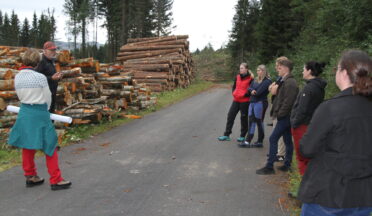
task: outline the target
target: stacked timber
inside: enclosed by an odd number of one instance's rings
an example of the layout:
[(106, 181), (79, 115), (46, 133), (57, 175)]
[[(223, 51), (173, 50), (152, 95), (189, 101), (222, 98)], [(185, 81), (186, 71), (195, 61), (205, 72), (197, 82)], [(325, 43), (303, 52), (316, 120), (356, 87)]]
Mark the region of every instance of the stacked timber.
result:
[(156, 100), (150, 97), (151, 93), (150, 89), (143, 84), (138, 84), (132, 79), (133, 73), (126, 73), (122, 65), (115, 65), (101, 64), (101, 68), (100, 73), (97, 73), (97, 77), (98, 82), (101, 86), (101, 94), (108, 97), (107, 103), (110, 108), (114, 110), (128, 109), (135, 110), (144, 109), (150, 106), (155, 104)]
[[(78, 59), (73, 59), (68, 50), (60, 50), (57, 54), (56, 70), (63, 73), (63, 79), (59, 81), (57, 90), (56, 113), (66, 115), (73, 118), (73, 124), (85, 124), (99, 121), (105, 117), (111, 120), (111, 115), (119, 111), (134, 110), (144, 109), (156, 103), (156, 98), (152, 97), (150, 89), (144, 85), (133, 80), (133, 73), (126, 73), (124, 69), (123, 65), (105, 64), (101, 64), (92, 58)], [(16, 119), (16, 115), (5, 110), (7, 105), (11, 105), (20, 106), (14, 87), (14, 77), (19, 72), (18, 68), (22, 65), (21, 57), (28, 48), (22, 47), (18, 47), (0, 46), (0, 132), (7, 134), (14, 123)], [(60, 141), (64, 133), (65, 125), (55, 122)], [(42, 49), (38, 51), (42, 54)]]
[(159, 37), (143, 38), (129, 39), (127, 44), (121, 47), (117, 57), (117, 61), (121, 62), (124, 67), (123, 73), (133, 73), (133, 79), (138, 83), (145, 83), (153, 92), (160, 92), (168, 90), (172, 90), (177, 87), (188, 87), (195, 76), (194, 72), (193, 63), (189, 49), (188, 35), (181, 35), (179, 36), (171, 36)]

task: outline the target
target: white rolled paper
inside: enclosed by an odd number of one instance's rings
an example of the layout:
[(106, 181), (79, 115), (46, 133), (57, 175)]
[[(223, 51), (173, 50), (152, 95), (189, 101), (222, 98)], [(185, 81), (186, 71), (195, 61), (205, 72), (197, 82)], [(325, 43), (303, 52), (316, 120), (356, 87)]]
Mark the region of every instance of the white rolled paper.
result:
[[(67, 116), (65, 116), (54, 114), (50, 114), (51, 121), (52, 120), (58, 121), (62, 122), (71, 124), (70, 123), (72, 122), (72, 118)], [(15, 113), (19, 113), (20, 108), (16, 106), (10, 105), (7, 106), (7, 111)]]

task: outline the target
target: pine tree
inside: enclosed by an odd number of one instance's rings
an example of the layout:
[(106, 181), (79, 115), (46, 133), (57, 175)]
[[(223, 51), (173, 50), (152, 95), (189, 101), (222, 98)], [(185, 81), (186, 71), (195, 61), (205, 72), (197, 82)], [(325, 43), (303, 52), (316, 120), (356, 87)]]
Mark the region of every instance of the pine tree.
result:
[(11, 45), (12, 41), (10, 37), (8, 35), (10, 34), (11, 30), (11, 26), (10, 21), (8, 17), (8, 14), (6, 13), (5, 12), (4, 17), (2, 30), (3, 36), (3, 44), (6, 45)]
[(172, 21), (173, 20), (172, 15), (173, 15), (171, 11), (173, 4), (173, 0), (154, 0), (154, 13), (155, 29), (157, 37), (162, 36), (166, 36), (170, 34), (171, 33), (171, 29)]
[(1, 9), (0, 12), (0, 44), (3, 44), (3, 17)]
[(17, 15), (16, 15), (14, 11), (12, 11), (10, 22), (10, 30), (7, 34), (6, 36), (9, 37), (10, 40), (10, 44), (8, 45), (15, 46), (19, 46), (19, 42), (20, 28), (20, 22)]
[(64, 12), (69, 16), (69, 20), (67, 21), (67, 25), (70, 33), (73, 35), (74, 51), (76, 54), (77, 50), (77, 37), (79, 34), (81, 29), (79, 23), (79, 0), (65, 0), (64, 8)]
[(26, 47), (30, 46), (31, 41), (30, 38), (31, 40), (30, 34), (31, 30), (30, 32), (30, 26), (27, 18), (25, 18), (22, 26), (20, 37), (20, 45)]
[(262, 9), (260, 19), (258, 23), (258, 34), (260, 49), (260, 58), (263, 63), (266, 63), (274, 57), (277, 56), (284, 55), (286, 50), (291, 49), (290, 44), (299, 33), (298, 29), (296, 29), (291, 6), (291, 0), (262, 0)]
[(34, 13), (32, 22), (32, 26), (30, 32), (30, 45), (33, 47), (38, 47), (39, 41), (38, 37), (39, 33), (38, 19), (36, 13)]
[(228, 45), (231, 55), (231, 66), (234, 68), (242, 62), (246, 62), (251, 55), (255, 52), (257, 48), (256, 27), (259, 17), (259, 11), (260, 5), (258, 1), (239, 0), (235, 8), (236, 12), (233, 18), (233, 27), (230, 36), (230, 40)]

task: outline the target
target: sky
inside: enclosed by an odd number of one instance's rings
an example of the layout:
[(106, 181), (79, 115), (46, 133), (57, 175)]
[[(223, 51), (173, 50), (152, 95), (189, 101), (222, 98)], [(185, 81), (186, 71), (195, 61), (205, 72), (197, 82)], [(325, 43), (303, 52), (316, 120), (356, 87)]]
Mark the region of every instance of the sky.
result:
[[(215, 50), (227, 44), (230, 31), (232, 27), (232, 21), (235, 11), (234, 7), (238, 0), (174, 0), (173, 7), (173, 24), (175, 27), (172, 32), (172, 34), (179, 35), (189, 35), (190, 47), (191, 51), (195, 51), (197, 48), (202, 49), (210, 42)], [(31, 22), (34, 11), (39, 17), (42, 12), (46, 12), (48, 8), (50, 9), (54, 9), (55, 13), (54, 13), (57, 23), (57, 27), (56, 40), (69, 41), (68, 37), (66, 25), (68, 18), (63, 11), (64, 0), (0, 0), (0, 9), (3, 13), (6, 12), (9, 16), (13, 9), (22, 23), (26, 16)], [(105, 29), (99, 29), (97, 39), (99, 43), (105, 43), (107, 38)], [(93, 32), (88, 33), (88, 40), (93, 40)], [(92, 23), (89, 29), (93, 29)]]

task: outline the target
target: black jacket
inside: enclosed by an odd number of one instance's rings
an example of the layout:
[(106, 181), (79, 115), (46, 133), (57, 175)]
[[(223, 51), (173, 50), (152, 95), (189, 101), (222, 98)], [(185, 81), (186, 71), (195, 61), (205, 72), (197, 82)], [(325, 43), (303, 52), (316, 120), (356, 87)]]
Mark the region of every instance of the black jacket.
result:
[(326, 207), (337, 208), (372, 207), (372, 101), (364, 97), (352, 95), (352, 88), (348, 88), (340, 93), (332, 99), (326, 101), (319, 105), (315, 112), (307, 130), (300, 142), (300, 151), (304, 157), (311, 159), (302, 180), (299, 192), (299, 199), (305, 203), (310, 203), (319, 204)]
[(304, 124), (307, 125), (309, 124), (314, 112), (319, 105), (324, 100), (325, 92), (324, 88), (327, 86), (327, 82), (320, 78), (313, 78), (315, 79), (308, 80), (307, 83), (297, 96), (296, 100), (292, 108), (291, 115), (291, 127), (296, 128), (299, 126)]
[(38, 65), (35, 69), (38, 72), (44, 74), (47, 78), (49, 88), (53, 96), (55, 96), (57, 92), (58, 82), (59, 81), (52, 80), (51, 76), (52, 77), (56, 72), (56, 69), (54, 65), (54, 61), (49, 59), (43, 55), (42, 58), (42, 59)]
[(295, 100), (298, 93), (298, 88), (297, 83), (293, 76), (293, 75), (290, 74), (288, 75), (282, 79), (282, 83), (278, 89), (278, 92), (276, 97), (273, 103), (273, 117), (280, 119), (285, 117), (290, 116), (291, 110)]

